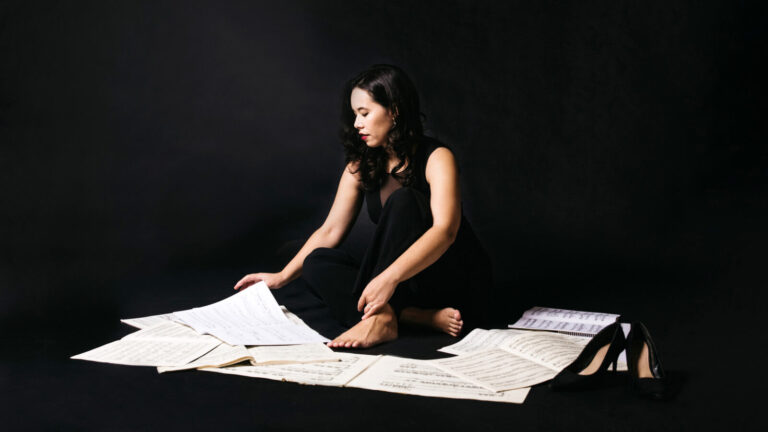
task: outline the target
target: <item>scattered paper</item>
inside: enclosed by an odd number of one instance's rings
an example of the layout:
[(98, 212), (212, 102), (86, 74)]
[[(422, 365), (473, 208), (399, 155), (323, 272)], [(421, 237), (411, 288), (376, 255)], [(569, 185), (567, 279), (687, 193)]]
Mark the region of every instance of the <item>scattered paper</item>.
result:
[(513, 337), (499, 348), (462, 354), (455, 357), (433, 360), (430, 363), (448, 372), (484, 388), (498, 392), (531, 386), (551, 379), (577, 357), (584, 347), (575, 337), (543, 332), (528, 332)]
[(171, 320), (172, 314), (162, 314), (158, 315), (136, 318), (126, 319), (120, 319), (123, 323), (136, 328), (141, 329), (147, 328), (160, 323)]
[[(479, 351), (484, 351), (499, 347), (505, 344), (513, 337), (522, 334), (537, 332), (532, 330), (504, 329), (493, 329), (489, 330), (481, 329), (474, 329), (460, 341), (454, 344), (441, 348), (438, 351), (456, 355)], [(625, 350), (621, 352), (617, 362), (617, 371), (627, 371), (626, 356)], [(592, 337), (578, 336), (572, 336), (568, 335), (574, 343), (585, 346), (589, 343)], [(629, 330), (629, 324), (621, 324), (626, 336)]]
[(506, 342), (509, 338), (526, 332), (522, 330), (506, 329), (494, 329), (488, 330), (476, 328), (458, 342), (440, 349), (438, 351), (456, 355), (478, 351), (482, 351), (498, 347)]
[(187, 364), (199, 358), (219, 345), (222, 342), (210, 336), (201, 335), (182, 325), (174, 322), (167, 321), (133, 333), (117, 341), (102, 346), (70, 358), (74, 359), (137, 366), (179, 366)]
[(202, 307), (173, 313), (171, 318), (193, 328), (198, 332), (212, 335), (231, 345), (281, 345), (325, 342), (330, 341), (308, 327), (297, 324), (288, 319), (275, 300), (266, 284), (260, 282), (216, 303)]
[(195, 369), (205, 367), (221, 367), (253, 359), (248, 350), (243, 345), (237, 345), (233, 346), (222, 342), (220, 345), (201, 357), (185, 365), (172, 367), (157, 367), (159, 373)]
[[(121, 319), (121, 322), (128, 325), (139, 329), (143, 329), (162, 322), (169, 321), (173, 321), (173, 313), (166, 314), (162, 314), (137, 318)], [(280, 304), (280, 308), (288, 320), (298, 325), (307, 326), (299, 317), (291, 312), (284, 306)]]
[(463, 380), (443, 371), (424, 361), (388, 356), (384, 356), (348, 384), (347, 387), (351, 387), (405, 394), (434, 397), (515, 403), (519, 404), (523, 403), (530, 389), (526, 388), (501, 392), (490, 391)]
[(293, 382), (309, 385), (344, 386), (376, 361), (380, 357), (371, 355), (344, 353), (336, 353), (342, 361), (303, 364), (281, 365), (239, 366), (232, 366), (221, 368), (203, 368), (199, 370), (228, 374), (239, 375), (250, 377)]

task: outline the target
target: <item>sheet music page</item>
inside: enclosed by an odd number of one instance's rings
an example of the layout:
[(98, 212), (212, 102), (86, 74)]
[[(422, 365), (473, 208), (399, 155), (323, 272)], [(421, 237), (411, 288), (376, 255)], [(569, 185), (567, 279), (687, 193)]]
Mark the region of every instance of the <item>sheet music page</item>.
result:
[(606, 326), (616, 321), (621, 315), (598, 312), (577, 311), (564, 309), (541, 307), (534, 307), (524, 312), (523, 317), (535, 318), (547, 320), (575, 322), (589, 324), (598, 324)]
[(283, 306), (281, 306), (286, 317), (289, 321), (295, 324), (303, 326), (307, 326), (307, 324), (296, 315), (289, 311)]
[(164, 322), (146, 329), (140, 330), (121, 339), (72, 357), (74, 359), (137, 366), (181, 366), (189, 363), (209, 352), (222, 342), (210, 336), (200, 335), (178, 323)]
[[(121, 322), (128, 325), (139, 329), (143, 329), (166, 321), (174, 321), (173, 313), (164, 314), (128, 319), (121, 319)], [(307, 326), (305, 322), (296, 315), (291, 312), (284, 306), (280, 305), (281, 310), (289, 321), (298, 325)]]
[(511, 337), (516, 335), (525, 333), (525, 330), (507, 329), (495, 329), (487, 330), (478, 328), (473, 330), (458, 342), (440, 349), (438, 351), (456, 355), (472, 352), (486, 350), (498, 347), (503, 344)]
[(205, 368), (199, 369), (205, 371), (238, 375), (250, 377), (293, 382), (309, 385), (344, 386), (376, 361), (381, 356), (345, 353), (336, 353), (342, 360), (337, 362), (330, 362), (282, 365), (232, 366), (221, 368)]
[(593, 335), (597, 333), (609, 324), (592, 324), (557, 321), (534, 318), (528, 318), (524, 317), (509, 327), (517, 328), (548, 331), (580, 333)]
[(288, 323), (289, 321), (275, 300), (266, 284), (262, 281), (220, 301), (206, 306), (173, 313), (174, 317), (201, 333), (205, 333), (217, 328), (225, 323), (239, 321), (248, 322), (263, 326)]
[(247, 349), (252, 358), (251, 365), (306, 363), (334, 361), (341, 361), (340, 355), (336, 353), (323, 343), (316, 343), (314, 344), (291, 345), (281, 346), (261, 346), (251, 347)]
[(528, 387), (551, 379), (558, 373), (547, 367), (499, 348), (490, 350), (462, 354), (455, 357), (433, 360), (427, 362), (445, 371), (479, 386), (495, 392), (504, 391)]
[(172, 319), (172, 314), (161, 314), (159, 315), (149, 316), (137, 318), (125, 319), (121, 319), (121, 322), (133, 327), (140, 329), (144, 329), (163, 322), (168, 321)]
[(280, 305), (281, 309), (284, 313), (287, 319), (292, 323), (298, 326), (303, 328), (308, 331), (314, 336), (319, 338), (320, 341), (324, 342), (328, 342), (329, 340), (321, 335), (313, 329), (306, 324), (301, 318), (291, 312), (284, 306)]
[(147, 328), (139, 330), (124, 337), (123, 339), (134, 339), (169, 340), (189, 340), (193, 341), (208, 340), (217, 340), (213, 337), (208, 335), (202, 335), (196, 332), (192, 329), (176, 322), (164, 320)]
[(531, 388), (524, 388), (502, 392), (496, 392), (488, 390), (456, 377), (424, 361), (388, 356), (384, 356), (346, 385), (351, 387), (421, 396), (514, 403), (522, 404)]
[(313, 343), (326, 342), (329, 340), (310, 328), (297, 325), (289, 322), (283, 324), (258, 326), (250, 323), (242, 323), (240, 327), (233, 325), (224, 325), (210, 331), (210, 333), (230, 344), (251, 345), (280, 345)]
[(266, 284), (260, 282), (219, 302), (203, 307), (173, 313), (173, 317), (201, 333), (208, 333), (232, 345), (280, 345), (326, 342), (329, 340), (305, 325), (298, 325), (288, 319), (275, 300)]
[(524, 312), (522, 317), (518, 321), (508, 326), (511, 328), (518, 328), (549, 331), (579, 333), (593, 335), (597, 333), (603, 328), (611, 324), (617, 320), (620, 315), (597, 312), (576, 311), (572, 310), (540, 307), (534, 307)]
[(241, 345), (237, 345), (233, 346), (222, 342), (220, 345), (201, 357), (185, 365), (173, 367), (157, 367), (159, 373), (193, 369), (205, 367), (219, 367), (226, 366), (246, 360), (251, 359), (251, 355), (247, 349)]
[(501, 348), (523, 358), (536, 362), (558, 373), (575, 360), (589, 340), (581, 337), (563, 335), (554, 333), (536, 332), (527, 332), (524, 334), (518, 335), (511, 338)]

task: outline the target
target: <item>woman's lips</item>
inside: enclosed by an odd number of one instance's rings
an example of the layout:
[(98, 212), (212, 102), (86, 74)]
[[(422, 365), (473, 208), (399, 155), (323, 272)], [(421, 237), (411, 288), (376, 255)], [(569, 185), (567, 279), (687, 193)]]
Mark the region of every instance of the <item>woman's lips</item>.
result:
[(367, 140), (368, 136), (369, 135), (362, 135), (359, 137), (363, 140)]

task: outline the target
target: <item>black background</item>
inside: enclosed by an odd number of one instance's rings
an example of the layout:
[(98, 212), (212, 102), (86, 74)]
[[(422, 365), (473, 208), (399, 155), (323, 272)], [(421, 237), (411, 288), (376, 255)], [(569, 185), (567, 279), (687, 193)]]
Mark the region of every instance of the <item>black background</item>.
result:
[[(558, 429), (578, 425), (608, 429), (679, 428), (696, 424), (750, 426), (755, 402), (749, 398), (765, 379), (752, 378), (762, 365), (752, 350), (767, 286), (764, 274), (767, 205), (768, 155), (765, 144), (765, 8), (758, 2), (535, 2), (407, 1), (162, 2), (11, 2), (0, 4), (0, 254), (0, 315), (5, 343), (1, 366), (3, 418), (24, 413), (24, 427), (132, 430), (164, 426), (205, 426), (225, 418), (234, 425), (295, 429), (318, 422), (330, 428), (344, 399), (355, 413), (342, 424), (352, 427), (404, 427), (432, 423), (469, 427), (483, 415), (486, 428)], [(429, 133), (455, 148), (461, 168), (464, 210), (494, 261), (494, 325), (501, 328), (534, 305), (614, 312), (645, 322), (658, 340), (666, 366), (685, 383), (678, 399), (661, 406), (636, 401), (617, 388), (579, 398), (554, 396), (535, 388), (525, 405), (510, 406), (412, 398), (352, 390), (324, 389), (190, 373), (157, 376), (149, 369), (86, 364), (66, 358), (126, 334), (117, 319), (183, 309), (228, 296), (235, 281), (248, 271), (277, 271), (327, 214), (344, 163), (337, 132), (342, 83), (372, 63), (393, 63), (407, 70), (419, 90)], [(186, 404), (204, 405), (200, 387), (236, 396), (192, 420), (181, 412)], [(364, 212), (344, 247), (360, 254), (372, 229)], [(148, 387), (168, 404), (187, 392), (178, 404), (132, 412)], [(416, 338), (393, 344), (397, 354), (428, 356)], [(369, 424), (390, 412), (413, 409), (412, 418)], [(355, 403), (388, 407), (362, 411)], [(452, 411), (466, 423), (441, 415)], [(288, 412), (304, 413), (281, 423)]]

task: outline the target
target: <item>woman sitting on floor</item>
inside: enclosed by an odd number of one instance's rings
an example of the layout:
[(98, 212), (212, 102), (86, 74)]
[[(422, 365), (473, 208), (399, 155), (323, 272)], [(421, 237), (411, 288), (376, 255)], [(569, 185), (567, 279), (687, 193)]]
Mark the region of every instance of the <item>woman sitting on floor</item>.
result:
[[(398, 322), (429, 326), (456, 337), (465, 328), (464, 319), (473, 326), (480, 326), (480, 317), (485, 308), (485, 292), (490, 287), (489, 261), (462, 212), (457, 162), (452, 151), (435, 139), (424, 135), (418, 95), (413, 83), (401, 69), (390, 65), (374, 65), (348, 82), (344, 94), (342, 109), (342, 133), (346, 162), (332, 207), (324, 223), (309, 238), (293, 259), (278, 273), (255, 273), (244, 276), (234, 287), (238, 290), (263, 280), (271, 289), (278, 289), (301, 275), (329, 307), (334, 317), (350, 328), (327, 345), (332, 347), (365, 348), (398, 338)], [(371, 220), (378, 225), (361, 263), (344, 251), (336, 248), (348, 234), (360, 211), (365, 200)]]

